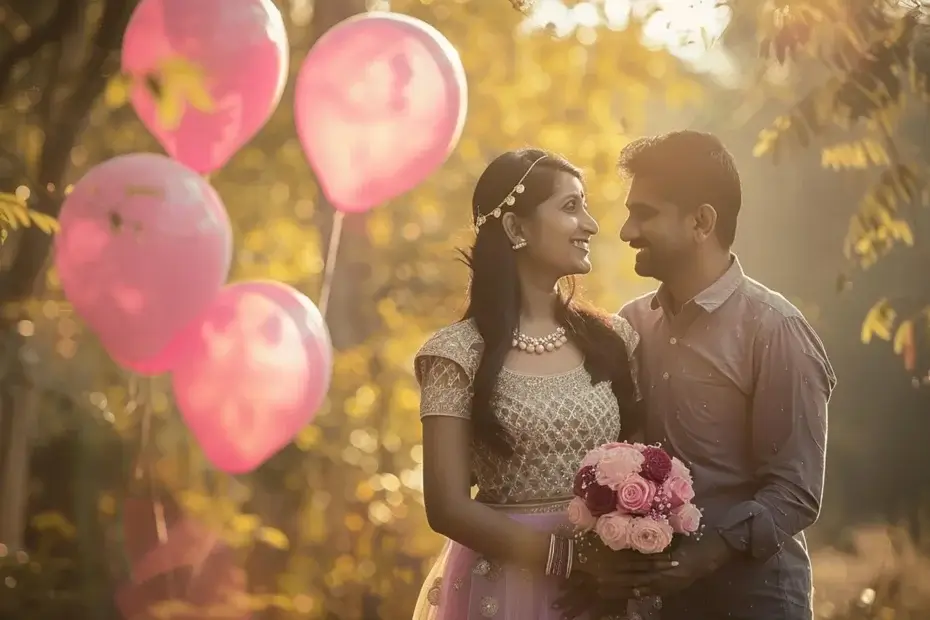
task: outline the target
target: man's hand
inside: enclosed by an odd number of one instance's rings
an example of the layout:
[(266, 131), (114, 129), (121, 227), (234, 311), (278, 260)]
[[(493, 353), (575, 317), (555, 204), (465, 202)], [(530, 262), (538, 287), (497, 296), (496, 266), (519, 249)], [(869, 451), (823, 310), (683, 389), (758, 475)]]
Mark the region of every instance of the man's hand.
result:
[(734, 557), (736, 552), (731, 549), (717, 532), (710, 530), (698, 540), (685, 540), (671, 553), (673, 561), (677, 562), (676, 566), (669, 567), (654, 574), (651, 581), (640, 589), (642, 595), (649, 594), (661, 595), (677, 593), (687, 588), (701, 578), (714, 572)]
[(614, 551), (605, 545), (595, 533), (591, 532), (575, 539), (575, 547), (576, 557), (573, 562), (572, 573), (585, 573), (596, 577), (609, 574), (638, 575), (635, 579), (631, 577), (631, 581), (641, 578), (642, 574), (665, 570), (673, 566), (673, 559), (670, 553), (662, 553), (646, 555), (630, 550)]
[(594, 537), (585, 537), (577, 541), (579, 555), (564, 593), (553, 606), (564, 611), (563, 617), (567, 619), (575, 618), (587, 612), (596, 617), (625, 613), (627, 599), (642, 597), (641, 590), (654, 580), (655, 576), (678, 565), (668, 553), (646, 555), (631, 551), (612, 551)]
[[(628, 564), (626, 570), (606, 572), (592, 576), (596, 583), (596, 594), (600, 599), (622, 598), (639, 598), (647, 596), (674, 594), (685, 589), (701, 578), (715, 571), (736, 554), (716, 532), (707, 532), (700, 540), (684, 539), (670, 554), (658, 554), (654, 556), (644, 556), (637, 554), (641, 559), (639, 564)], [(643, 570), (642, 558), (652, 559), (654, 568)], [(641, 567), (638, 571), (633, 567)]]

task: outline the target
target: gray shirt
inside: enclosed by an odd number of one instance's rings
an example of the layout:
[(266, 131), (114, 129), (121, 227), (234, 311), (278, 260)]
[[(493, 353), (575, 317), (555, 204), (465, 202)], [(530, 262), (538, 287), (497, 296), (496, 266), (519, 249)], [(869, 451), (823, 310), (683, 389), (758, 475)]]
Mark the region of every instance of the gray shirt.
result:
[(705, 617), (802, 619), (811, 617), (811, 569), (802, 531), (817, 520), (822, 497), (827, 429), (827, 404), (836, 380), (821, 341), (799, 311), (781, 295), (746, 276), (734, 255), (730, 268), (721, 278), (674, 313), (663, 288), (630, 302), (620, 311), (642, 337), (637, 356), (640, 384), (647, 406), (646, 440), (660, 443), (692, 468), (697, 504), (703, 508), (706, 527), (716, 528), (740, 554), (737, 559), (667, 603), (663, 618), (701, 618)]

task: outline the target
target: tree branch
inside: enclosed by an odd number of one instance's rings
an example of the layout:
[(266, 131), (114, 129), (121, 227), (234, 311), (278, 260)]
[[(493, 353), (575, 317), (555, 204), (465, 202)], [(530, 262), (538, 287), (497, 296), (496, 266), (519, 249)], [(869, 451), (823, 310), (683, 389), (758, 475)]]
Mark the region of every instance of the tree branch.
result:
[[(61, 104), (62, 113), (54, 127), (44, 127), (47, 139), (42, 151), (38, 178), (33, 180), (35, 187), (59, 186), (66, 171), (71, 152), (95, 101), (105, 89), (108, 69), (117, 61), (121, 38), (135, 5), (135, 0), (107, 0), (91, 44), (92, 52), (81, 76), (79, 85), (70, 97)], [(10, 267), (6, 272), (0, 272), (0, 299), (8, 303), (22, 300), (31, 294), (37, 277), (44, 267), (51, 241), (49, 237), (40, 231), (31, 228), (22, 230), (23, 237)], [(42, 193), (34, 205), (36, 210), (56, 217), (61, 207), (60, 198)]]
[(79, 17), (80, 3), (76, 0), (59, 0), (51, 18), (33, 31), (27, 38), (13, 45), (0, 60), (0, 101), (3, 100), (9, 87), (13, 71), (18, 64), (37, 55), (45, 46), (53, 42), (62, 40), (69, 26), (77, 23)]
[[(77, 88), (61, 107), (64, 111), (52, 134), (53, 148), (46, 147), (43, 151), (43, 162), (49, 165), (43, 167), (43, 173), (51, 175), (56, 178), (39, 178), (40, 183), (53, 182), (62, 174), (72, 147), (81, 132), (82, 125), (95, 101), (103, 91), (111, 73), (111, 66), (116, 67), (118, 60), (118, 53), (122, 37), (136, 3), (135, 0), (107, 0), (91, 45), (93, 49)], [(60, 146), (54, 141), (60, 137), (62, 149), (53, 147)]]

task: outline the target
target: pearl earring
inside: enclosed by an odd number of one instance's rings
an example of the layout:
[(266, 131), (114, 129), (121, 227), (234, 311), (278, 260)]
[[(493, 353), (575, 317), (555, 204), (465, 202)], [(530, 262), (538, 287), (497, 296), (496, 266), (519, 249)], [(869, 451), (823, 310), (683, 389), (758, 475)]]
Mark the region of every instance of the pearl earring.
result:
[(515, 251), (524, 248), (522, 247), (526, 247), (527, 243), (525, 240), (519, 240), (519, 241), (513, 244), (512, 247)]

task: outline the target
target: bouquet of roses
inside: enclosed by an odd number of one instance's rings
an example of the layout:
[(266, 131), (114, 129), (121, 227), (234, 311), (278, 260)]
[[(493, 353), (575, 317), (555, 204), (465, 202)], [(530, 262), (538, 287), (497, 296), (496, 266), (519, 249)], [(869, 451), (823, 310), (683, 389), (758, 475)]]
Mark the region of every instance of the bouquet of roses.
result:
[(661, 447), (626, 443), (609, 443), (594, 449), (585, 456), (574, 481), (573, 498), (568, 508), (569, 521), (581, 532), (593, 531), (606, 546), (614, 550), (632, 549), (644, 554), (660, 553), (669, 547), (675, 534), (690, 535), (698, 532), (702, 515), (700, 511), (691, 501), (694, 497), (693, 483), (690, 471), (679, 459), (670, 457)]

